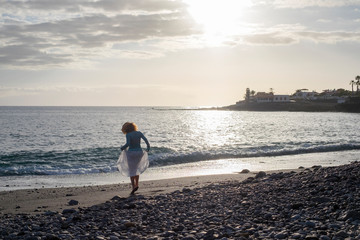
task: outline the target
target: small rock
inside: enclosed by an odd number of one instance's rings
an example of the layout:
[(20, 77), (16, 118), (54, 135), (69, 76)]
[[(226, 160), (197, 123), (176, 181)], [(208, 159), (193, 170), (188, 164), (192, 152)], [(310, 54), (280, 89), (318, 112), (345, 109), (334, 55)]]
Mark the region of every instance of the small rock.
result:
[(62, 212), (62, 214), (69, 214), (74, 213), (77, 211), (74, 209), (64, 209)]
[(136, 223), (132, 222), (127, 222), (123, 225), (127, 228), (136, 227)]
[(110, 236), (110, 240), (118, 240), (120, 239), (116, 236)]
[(78, 205), (80, 203), (76, 200), (70, 200), (68, 203), (69, 207), (70, 206)]
[(262, 171), (261, 171), (257, 173), (255, 177), (256, 179), (265, 177), (267, 175), (266, 172)]
[(173, 231), (177, 232), (181, 232), (185, 227), (183, 225), (179, 225), (175, 227), (174, 226)]
[(305, 240), (319, 240), (319, 238), (317, 236), (313, 235), (307, 235), (305, 238)]
[(302, 237), (303, 236), (299, 233), (296, 233), (292, 234), (291, 238), (294, 239), (301, 239)]
[(346, 220), (350, 219), (350, 218), (354, 220), (360, 220), (360, 209), (358, 209), (354, 210), (346, 211), (344, 214), (340, 216), (339, 220), (345, 221)]
[(250, 173), (250, 170), (246, 169), (244, 169), (240, 172), (244, 174)]
[(291, 205), (291, 208), (294, 209), (299, 209), (303, 207), (305, 205), (302, 203), (295, 203)]
[(127, 198), (123, 198), (118, 196), (114, 196), (111, 200), (116, 201), (124, 200)]
[(196, 240), (195, 236), (191, 235), (181, 238), (181, 240)]
[(330, 238), (329, 237), (325, 235), (321, 235), (319, 239), (320, 240), (330, 240)]
[(346, 238), (350, 235), (349, 234), (343, 231), (340, 231), (336, 233), (335, 236), (341, 238)]
[(283, 232), (281, 232), (277, 234), (274, 236), (276, 239), (286, 239), (287, 238), (287, 234)]
[(313, 228), (314, 228), (316, 224), (314, 222), (308, 221), (304, 224), (308, 227)]

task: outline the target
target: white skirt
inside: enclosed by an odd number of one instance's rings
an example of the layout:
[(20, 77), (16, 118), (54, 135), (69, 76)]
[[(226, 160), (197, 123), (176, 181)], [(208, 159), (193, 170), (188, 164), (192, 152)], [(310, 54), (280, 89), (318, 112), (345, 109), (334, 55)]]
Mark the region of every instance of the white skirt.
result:
[(126, 150), (122, 151), (119, 157), (117, 164), (119, 170), (122, 175), (129, 177), (139, 175), (145, 171), (148, 167), (149, 165), (148, 154), (147, 152), (143, 150), (139, 151), (129, 151)]

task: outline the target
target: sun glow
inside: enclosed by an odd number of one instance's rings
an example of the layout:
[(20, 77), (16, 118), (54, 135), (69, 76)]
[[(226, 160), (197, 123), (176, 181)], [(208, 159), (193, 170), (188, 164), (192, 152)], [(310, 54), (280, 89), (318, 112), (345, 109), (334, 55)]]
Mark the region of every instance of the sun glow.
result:
[(241, 24), (240, 20), (241, 20), (247, 8), (251, 6), (251, 0), (185, 0), (188, 5), (188, 10), (191, 15), (197, 23), (203, 26), (204, 36), (208, 44), (215, 45), (221, 45), (222, 42), (227, 41), (228, 37), (236, 35), (240, 33), (244, 33), (244, 29)]

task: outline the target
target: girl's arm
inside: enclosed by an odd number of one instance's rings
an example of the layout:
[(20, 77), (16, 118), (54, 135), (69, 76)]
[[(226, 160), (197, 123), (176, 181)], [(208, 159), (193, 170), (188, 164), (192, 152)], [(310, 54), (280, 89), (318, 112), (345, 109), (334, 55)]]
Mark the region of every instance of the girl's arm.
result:
[(121, 150), (125, 150), (128, 146), (129, 148), (130, 142), (130, 136), (129, 138), (128, 134), (126, 134), (126, 144), (121, 147)]
[(146, 143), (147, 147), (146, 151), (149, 151), (150, 149), (150, 145), (146, 137), (142, 134), (141, 137), (144, 141)]

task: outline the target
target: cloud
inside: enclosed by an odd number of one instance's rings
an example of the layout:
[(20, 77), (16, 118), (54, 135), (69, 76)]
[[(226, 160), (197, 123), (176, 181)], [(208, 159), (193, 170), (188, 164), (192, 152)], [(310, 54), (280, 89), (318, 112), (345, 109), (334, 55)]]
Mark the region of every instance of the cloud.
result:
[(10, 87), (0, 86), (0, 98), (3, 98), (11, 96), (24, 96), (37, 95), (45, 93), (63, 93), (67, 92), (69, 93), (90, 92), (98, 92), (102, 90), (100, 88), (82, 87), (61, 87), (57, 86), (51, 87)]
[(325, 43), (334, 43), (344, 41), (355, 41), (360, 42), (360, 32), (347, 32), (343, 31), (329, 32), (319, 32), (309, 31), (306, 31), (302, 32), (297, 32), (296, 35), (304, 39), (308, 39), (318, 43), (322, 42)]
[(318, 19), (317, 22), (322, 23), (332, 23), (333, 21), (329, 19)]
[(324, 43), (331, 44), (339, 42), (349, 41), (360, 42), (360, 32), (333, 31), (324, 32), (310, 31), (303, 30), (297, 31), (275, 31), (267, 33), (261, 33), (246, 35), (241, 37), (240, 40), (247, 44), (260, 45), (288, 45), (298, 43), (301, 41), (308, 40), (318, 43)]
[(241, 39), (245, 42), (251, 44), (270, 45), (284, 45), (293, 44), (298, 42), (298, 40), (291, 36), (287, 36), (282, 33), (276, 32), (272, 32), (274, 33), (254, 34), (245, 36)]
[[(206, 47), (207, 37), (187, 11), (187, 5), (181, 0), (66, 0), (59, 1), (47, 0), (0, 0), (0, 53), (0, 66), (11, 68), (28, 68), (32, 69), (88, 66), (92, 63), (108, 57), (115, 58), (135, 58), (146, 59), (164, 56), (167, 52)], [(243, 22), (241, 26), (247, 26), (247, 34), (239, 35), (231, 34), (223, 38), (222, 46), (235, 46), (240, 43), (256, 45), (284, 45), (295, 44), (303, 40), (330, 43), (342, 41), (359, 41), (357, 32), (338, 31), (332, 32), (312, 31), (310, 26), (288, 25), (280, 24), (275, 26), (259, 27), (254, 23)], [(306, 0), (302, 1), (290, 0), (253, 0), (255, 6), (261, 4), (269, 4), (279, 8), (331, 7), (348, 6), (360, 6), (360, 0), (334, 1), (336, 0)], [(327, 23), (331, 18), (320, 16), (318, 22)]]
[[(2, 16), (0, 22), (0, 65), (17, 66), (62, 66), (76, 62), (80, 59), (93, 60), (103, 57), (104, 53), (112, 51), (114, 45), (120, 43), (145, 41), (152, 39), (162, 40), (177, 37), (190, 36), (199, 33), (199, 29), (185, 10), (186, 5), (179, 1), (153, 0), (115, 0), (91, 1), (54, 1), (50, 0), (34, 1), (0, 1), (0, 11), (5, 12)], [(125, 49), (123, 56), (158, 56), (162, 54), (146, 54), (147, 49)], [(128, 53), (134, 50), (133, 54)]]
[(316, 7), (334, 7), (355, 6), (360, 6), (360, 0), (253, 0), (253, 4), (258, 5), (271, 5), (277, 8), (297, 8)]

